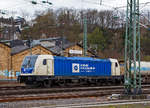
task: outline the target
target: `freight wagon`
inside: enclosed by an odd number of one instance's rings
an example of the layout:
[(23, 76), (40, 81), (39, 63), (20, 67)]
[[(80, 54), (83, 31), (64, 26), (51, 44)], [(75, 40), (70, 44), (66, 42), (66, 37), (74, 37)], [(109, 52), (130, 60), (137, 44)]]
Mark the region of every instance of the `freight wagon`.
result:
[(123, 77), (120, 73), (120, 66), (117, 60), (115, 59), (98, 59), (87, 57), (60, 57), (49, 55), (32, 55), (30, 56), (26, 56), (22, 64), (20, 77), (19, 75), (18, 80), (18, 81), (22, 83), (26, 83), (27, 85), (31, 85), (44, 86), (49, 87), (55, 85), (64, 85), (81, 84), (79, 85), (86, 84), (94, 84), (99, 85), (108, 84), (118, 84), (122, 82), (123, 82)]

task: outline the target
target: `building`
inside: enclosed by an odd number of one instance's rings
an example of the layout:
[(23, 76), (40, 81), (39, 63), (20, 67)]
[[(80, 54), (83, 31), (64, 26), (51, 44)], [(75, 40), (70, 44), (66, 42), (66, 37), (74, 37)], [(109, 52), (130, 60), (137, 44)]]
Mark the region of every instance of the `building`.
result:
[(31, 47), (33, 48), (29, 48), (25, 46), (17, 46), (12, 48), (11, 55), (12, 59), (11, 66), (12, 64), (11, 69), (14, 73), (13, 72), (14, 76), (13, 76), (16, 80), (16, 77), (20, 74), (20, 70), (22, 62), (25, 56), (27, 56), (31, 54), (35, 55), (39, 55), (43, 54), (48, 55), (55, 55), (55, 54), (46, 48), (40, 45), (36, 45), (36, 46)]
[[(73, 56), (79, 56), (84, 57), (84, 51), (83, 47), (79, 44), (71, 44), (73, 45), (65, 46), (64, 51), (64, 56), (68, 57)], [(86, 56), (91, 57), (96, 57), (96, 55), (89, 50), (88, 49)]]
[[(63, 40), (63, 43), (62, 40), (59, 38), (54, 38), (50, 39), (44, 39), (33, 41), (33, 42), (30, 49), (26, 44), (27, 40), (21, 40), (3, 41), (4, 43), (1, 42), (0, 45), (0, 54), (2, 54), (0, 57), (0, 79), (17, 79), (17, 77), (20, 73), (20, 70), (22, 62), (25, 56), (32, 55), (30, 54), (37, 55), (45, 54), (48, 55), (63, 56), (67, 57), (74, 56), (84, 56), (83, 52), (83, 48), (82, 46), (78, 44), (72, 43), (66, 40)], [(94, 54), (88, 50), (87, 55), (87, 56), (91, 57), (95, 57), (95, 54)]]
[(23, 27), (23, 24), (24, 26), (26, 22), (24, 18), (18, 18), (14, 19), (13, 17), (7, 18), (5, 18), (1, 17), (0, 20), (0, 30), (1, 28), (0, 33), (0, 38), (4, 40), (10, 40), (19, 39), (20, 38), (20, 34)]
[(9, 72), (11, 71), (10, 67), (11, 57), (10, 52), (11, 54), (11, 50), (10, 46), (9, 46), (5, 44), (0, 42), (0, 55), (1, 53), (0, 58), (0, 80), (7, 79), (9, 79), (8, 75), (9, 77)]
[(31, 54), (31, 53), (34, 54), (38, 55), (43, 54), (50, 55), (54, 55), (56, 54), (52, 52), (48, 49), (40, 45), (36, 45), (31, 48), (28, 47), (23, 45), (17, 45), (17, 46), (13, 44), (12, 46), (14, 47), (10, 47), (9, 45), (2, 43), (0, 43), (0, 55), (1, 53), (0, 60), (0, 80), (16, 79), (19, 74), (20, 74), (20, 70), (22, 62), (25, 56), (27, 56)]

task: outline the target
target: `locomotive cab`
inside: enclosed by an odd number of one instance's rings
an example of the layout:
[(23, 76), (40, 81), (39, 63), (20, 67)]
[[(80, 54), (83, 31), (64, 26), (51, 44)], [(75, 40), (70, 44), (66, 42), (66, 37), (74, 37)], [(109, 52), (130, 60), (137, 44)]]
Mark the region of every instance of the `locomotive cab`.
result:
[(112, 76), (120, 76), (120, 66), (117, 59), (110, 59), (111, 63), (111, 66)]
[(48, 55), (40, 56), (40, 54), (35, 64), (35, 69), (34, 73), (37, 75), (45, 75), (52, 76), (53, 74), (53, 69), (54, 71), (53, 67), (53, 63), (54, 65), (53, 61), (54, 63), (53, 57), (49, 55), (47, 56)]
[(48, 56), (46, 55), (42, 56), (38, 55), (33, 55), (29, 56), (26, 56), (24, 60), (23, 61), (21, 68), (21, 75), (52, 75), (53, 67), (52, 68), (53, 64), (53, 59), (49, 54)]
[(27, 84), (34, 84), (36, 82), (41, 81), (48, 78), (49, 77), (53, 75), (53, 56), (51, 55), (32, 55), (30, 56), (26, 56), (23, 61), (21, 68), (21, 73), (19, 77), (18, 75), (18, 81), (22, 83), (23, 82)]

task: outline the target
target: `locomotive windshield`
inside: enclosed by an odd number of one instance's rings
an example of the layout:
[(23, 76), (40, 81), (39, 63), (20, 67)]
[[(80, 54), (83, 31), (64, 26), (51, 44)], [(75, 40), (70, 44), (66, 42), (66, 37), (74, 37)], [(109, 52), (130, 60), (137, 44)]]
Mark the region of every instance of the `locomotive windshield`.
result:
[(22, 65), (23, 68), (30, 68), (34, 67), (37, 57), (38, 56), (29, 56), (25, 57), (25, 58)]

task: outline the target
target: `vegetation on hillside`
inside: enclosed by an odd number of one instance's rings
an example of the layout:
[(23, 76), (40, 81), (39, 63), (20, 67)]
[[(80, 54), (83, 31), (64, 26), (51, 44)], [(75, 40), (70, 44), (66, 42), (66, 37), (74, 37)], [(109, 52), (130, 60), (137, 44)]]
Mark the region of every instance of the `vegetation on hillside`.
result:
[[(49, 10), (46, 12), (36, 14), (36, 18), (29, 23), (31, 23), (32, 21), (32, 26), (28, 26), (30, 27), (22, 31), (21, 39), (27, 39), (29, 35), (32, 39), (46, 38), (60, 36), (65, 36), (68, 40), (72, 42), (81, 43), (82, 45), (83, 39), (83, 20), (86, 15), (87, 20), (87, 24), (88, 44), (88, 48), (96, 52), (100, 57), (104, 58), (108, 57), (123, 58), (124, 47), (125, 27), (125, 12), (111, 11), (103, 10), (105, 11), (89, 10), (85, 10), (65, 9), (59, 9), (55, 11), (53, 10)], [(144, 29), (141, 30), (141, 35), (143, 36), (141, 39), (141, 45), (142, 55), (147, 55), (147, 57), (150, 53), (150, 51), (148, 47), (150, 43), (150, 31), (148, 31)], [(145, 18), (141, 18), (141, 23), (146, 24), (148, 23), (143, 19)], [(149, 16), (148, 15), (150, 12), (145, 12), (145, 16)]]

